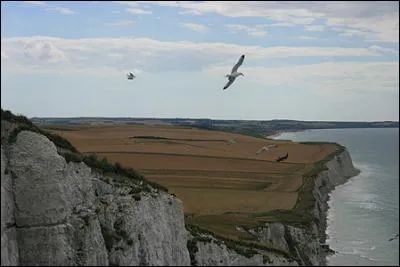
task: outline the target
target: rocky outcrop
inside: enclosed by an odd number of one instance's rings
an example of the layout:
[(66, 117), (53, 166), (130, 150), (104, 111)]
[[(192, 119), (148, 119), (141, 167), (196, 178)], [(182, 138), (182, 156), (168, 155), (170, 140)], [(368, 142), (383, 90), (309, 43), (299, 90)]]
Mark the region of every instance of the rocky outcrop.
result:
[(28, 131), (21, 131), (17, 137), (16, 142), (1, 148), (1, 238), (2, 246), (1, 265), (158, 265), (190, 265), (189, 254), (186, 247), (187, 241), (182, 205), (181, 201), (166, 193), (152, 189), (148, 192), (140, 191), (140, 181), (120, 182), (124, 180), (101, 175), (82, 163), (66, 162), (64, 158), (58, 154), (55, 145), (43, 135)]
[(60, 155), (55, 145), (44, 135), (29, 131), (21, 131), (13, 143), (3, 142), (2, 130), (1, 164), (1, 265), (167, 265), (216, 265), (220, 266), (269, 265), (325, 265), (324, 243), (325, 239), (326, 217), (328, 194), (333, 188), (357, 173), (351, 161), (349, 153), (345, 151), (331, 160), (326, 165), (328, 169), (320, 173), (316, 178), (313, 192), (315, 203), (312, 213), (314, 219), (311, 226), (287, 225), (279, 222), (266, 224), (261, 227), (246, 230), (262, 244), (273, 249), (269, 250), (251, 249), (229, 245), (211, 236), (203, 235), (203, 238), (193, 237), (185, 228), (182, 202), (169, 194), (150, 187), (144, 188), (140, 180), (125, 179), (116, 174), (104, 175), (89, 167), (84, 162), (68, 162)]

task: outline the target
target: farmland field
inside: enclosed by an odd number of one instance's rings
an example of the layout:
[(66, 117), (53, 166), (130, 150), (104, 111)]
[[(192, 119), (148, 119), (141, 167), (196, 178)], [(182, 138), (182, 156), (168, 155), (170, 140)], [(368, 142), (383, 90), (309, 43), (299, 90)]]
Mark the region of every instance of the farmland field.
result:
[[(109, 162), (118, 162), (127, 167), (132, 167), (144, 175), (147, 179), (165, 186), (183, 202), (187, 223), (197, 225), (221, 235), (234, 239), (247, 239), (244, 233), (237, 230), (238, 225), (256, 225), (269, 217), (264, 215), (274, 210), (291, 210), (297, 202), (298, 192), (303, 182), (303, 175), (312, 169), (315, 163), (321, 160), (339, 148), (333, 144), (301, 144), (283, 140), (275, 140), (252, 137), (238, 134), (181, 127), (145, 125), (118, 125), (52, 126), (46, 125), (45, 129), (65, 137), (82, 153), (87, 154), (94, 153), (100, 158), (106, 157)], [(284, 155), (288, 153), (288, 159), (277, 163), (276, 158)], [(262, 147), (275, 144), (266, 151), (258, 152)]]

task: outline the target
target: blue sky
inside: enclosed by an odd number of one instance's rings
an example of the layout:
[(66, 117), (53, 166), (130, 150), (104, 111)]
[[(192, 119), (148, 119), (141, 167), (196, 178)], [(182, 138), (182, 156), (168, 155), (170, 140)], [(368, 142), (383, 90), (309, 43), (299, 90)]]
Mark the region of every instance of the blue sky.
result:
[[(114, 117), (168, 117), (265, 120), (276, 119), (365, 121), (386, 120), (399, 120), (399, 3), (394, 1), (369, 2), (355, 1), (351, 2), (273, 1), (264, 2), (138, 1), (109, 2), (87, 1), (71, 2), (65, 1), (1, 1), (1, 107), (27, 116), (56, 117), (91, 116)], [(246, 76), (238, 78), (227, 90), (221, 90), (227, 81), (225, 76), (243, 53), (247, 56), (239, 70)], [(128, 71), (134, 72), (137, 78), (133, 81), (125, 79)]]

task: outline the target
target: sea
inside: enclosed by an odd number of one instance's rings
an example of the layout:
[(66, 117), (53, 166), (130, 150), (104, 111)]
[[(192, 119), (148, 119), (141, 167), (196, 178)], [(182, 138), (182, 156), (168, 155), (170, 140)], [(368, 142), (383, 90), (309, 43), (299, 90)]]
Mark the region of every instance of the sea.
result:
[(325, 141), (336, 142), (346, 147), (350, 153), (354, 166), (360, 170), (360, 174), (350, 179), (344, 184), (337, 186), (330, 194), (329, 207), (327, 219), (327, 244), (337, 253), (327, 258), (327, 266), (399, 266), (399, 237), (391, 241), (388, 240), (399, 233), (399, 128), (363, 128), (361, 129), (332, 129), (310, 130), (299, 132), (289, 132), (283, 133), (273, 138), (297, 141)]

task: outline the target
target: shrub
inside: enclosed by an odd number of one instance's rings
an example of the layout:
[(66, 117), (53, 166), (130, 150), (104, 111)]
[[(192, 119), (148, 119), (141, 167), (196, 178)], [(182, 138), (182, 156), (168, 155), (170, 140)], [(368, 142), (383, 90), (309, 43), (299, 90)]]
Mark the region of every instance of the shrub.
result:
[(195, 258), (195, 254), (198, 250), (197, 244), (196, 240), (192, 239), (187, 241), (187, 248), (189, 252), (190, 258), (191, 267), (192, 266), (196, 266), (197, 264)]

